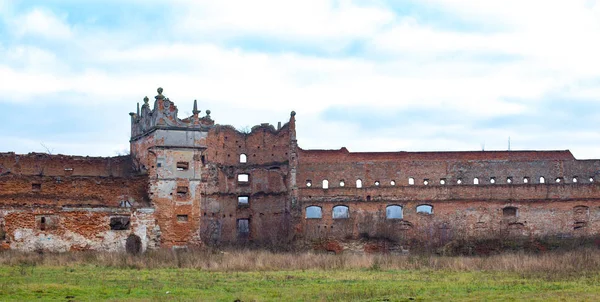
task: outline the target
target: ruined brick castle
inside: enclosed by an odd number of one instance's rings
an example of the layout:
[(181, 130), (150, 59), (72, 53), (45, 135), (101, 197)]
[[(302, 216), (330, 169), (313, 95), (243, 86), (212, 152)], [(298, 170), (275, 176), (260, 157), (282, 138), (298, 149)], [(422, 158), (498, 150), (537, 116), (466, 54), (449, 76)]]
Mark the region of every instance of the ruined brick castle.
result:
[(439, 246), (456, 239), (520, 236), (527, 237), (555, 236), (559, 238), (597, 235), (600, 231), (600, 160), (578, 160), (568, 151), (388, 152), (350, 152), (344, 148), (337, 150), (303, 150), (297, 144), (294, 111), (285, 125), (259, 124), (246, 134), (226, 125), (215, 124), (208, 110), (202, 115), (195, 102), (192, 116), (180, 120), (177, 108), (159, 89), (152, 105), (147, 97), (131, 118), (131, 155), (105, 158), (30, 153), (26, 155), (0, 153), (0, 241), (4, 249), (60, 251), (146, 249), (227, 244), (289, 244), (324, 242), (340, 242), (365, 238), (382, 238), (407, 245), (423, 243)]

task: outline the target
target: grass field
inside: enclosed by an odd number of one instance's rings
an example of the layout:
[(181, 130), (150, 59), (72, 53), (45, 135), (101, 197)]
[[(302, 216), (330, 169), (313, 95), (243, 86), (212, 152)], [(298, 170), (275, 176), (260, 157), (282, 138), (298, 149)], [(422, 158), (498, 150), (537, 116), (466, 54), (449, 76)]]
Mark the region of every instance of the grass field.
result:
[(156, 300), (253, 301), (327, 301), (350, 300), (374, 301), (447, 300), (490, 300), (587, 301), (600, 299), (600, 253), (597, 249), (573, 252), (536, 255), (514, 254), (484, 257), (392, 256), (354, 255), (284, 254), (250, 251), (226, 253), (187, 252), (177, 253), (165, 251), (140, 256), (100, 253), (83, 253), (50, 255), (22, 254), (11, 252), (0, 253), (0, 300), (56, 300), (60, 301), (115, 300), (123, 301)]

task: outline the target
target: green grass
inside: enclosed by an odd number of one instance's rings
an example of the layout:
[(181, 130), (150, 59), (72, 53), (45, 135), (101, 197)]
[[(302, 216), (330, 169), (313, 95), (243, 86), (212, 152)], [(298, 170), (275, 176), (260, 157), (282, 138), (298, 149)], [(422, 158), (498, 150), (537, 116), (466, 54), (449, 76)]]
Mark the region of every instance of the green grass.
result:
[(237, 299), (244, 301), (322, 301), (357, 300), (364, 301), (455, 300), (504, 300), (508, 301), (525, 300), (541, 301), (566, 300), (597, 300), (600, 296), (600, 272), (590, 272), (551, 276), (541, 273), (521, 273), (501, 271), (460, 271), (420, 269), (410, 270), (346, 269), (324, 270), (313, 269), (309, 270), (275, 271), (219, 272), (185, 268), (130, 269), (91, 265), (54, 266), (22, 264), (0, 266), (0, 300), (55, 300), (59, 301), (116, 300), (123, 301), (172, 300), (233, 301)]

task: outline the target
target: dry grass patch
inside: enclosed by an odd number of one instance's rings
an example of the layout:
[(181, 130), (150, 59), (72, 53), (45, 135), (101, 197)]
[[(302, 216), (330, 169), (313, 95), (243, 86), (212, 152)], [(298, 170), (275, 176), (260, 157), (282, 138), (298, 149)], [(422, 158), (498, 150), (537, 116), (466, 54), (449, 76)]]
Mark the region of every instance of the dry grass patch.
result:
[(0, 252), (0, 265), (11, 266), (51, 266), (92, 265), (119, 268), (152, 269), (161, 268), (187, 268), (211, 271), (266, 271), (289, 270), (337, 270), (360, 269), (393, 270), (426, 270), (463, 271), (499, 271), (521, 273), (568, 274), (600, 271), (600, 251), (596, 249), (585, 249), (561, 252), (550, 252), (539, 254), (511, 253), (489, 256), (462, 256), (410, 255), (406, 256), (365, 254), (361, 255), (351, 254), (333, 255), (308, 252), (290, 253), (278, 253), (256, 250), (232, 250), (228, 251), (202, 250), (169, 250), (163, 249), (136, 256), (123, 253), (95, 252), (76, 252), (55, 254), (51, 253), (27, 253), (12, 251)]

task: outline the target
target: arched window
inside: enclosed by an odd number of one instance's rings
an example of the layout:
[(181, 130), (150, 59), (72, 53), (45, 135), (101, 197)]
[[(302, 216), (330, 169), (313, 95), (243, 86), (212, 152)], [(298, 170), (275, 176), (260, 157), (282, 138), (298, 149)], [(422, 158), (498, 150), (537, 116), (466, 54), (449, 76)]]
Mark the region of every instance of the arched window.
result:
[(491, 177), (490, 179), (490, 183), (493, 184), (497, 183), (496, 182), (496, 178), (495, 177)]
[(576, 215), (582, 216), (583, 215), (589, 215), (589, 207), (581, 205), (577, 206), (576, 205), (573, 209), (573, 213)]
[(321, 219), (322, 217), (322, 208), (318, 206), (309, 206), (307, 207), (306, 208), (306, 213), (305, 218), (308, 219)]
[(523, 183), (525, 183), (525, 184), (529, 183), (529, 177), (524, 177), (523, 179)]
[(446, 185), (446, 179), (442, 178), (441, 180), (440, 178), (440, 185)]
[(239, 161), (241, 163), (247, 163), (247, 155), (245, 154), (240, 154)]
[(334, 206), (332, 212), (332, 218), (335, 219), (345, 219), (349, 218), (349, 207), (347, 206)]
[(356, 182), (356, 187), (358, 188), (362, 188), (362, 181), (361, 179), (357, 179)]
[(395, 186), (396, 184), (397, 183), (393, 180), (391, 180), (390, 183), (391, 186)]
[(433, 214), (433, 208), (431, 205), (423, 204), (424, 205), (419, 205), (416, 207), (416, 211), (417, 213), (426, 214)]
[(473, 180), (473, 184), (478, 185), (479, 184), (479, 180), (476, 176)]
[(402, 207), (397, 205), (390, 205), (386, 207), (386, 218), (389, 219), (401, 219), (403, 218), (403, 214)]
[(459, 185), (463, 183), (461, 182), (463, 182), (461, 178), (460, 178), (458, 179), (457, 180), (457, 184), (459, 184)]
[(508, 218), (517, 217), (518, 212), (518, 208), (510, 206), (503, 208), (503, 217)]
[(408, 180), (409, 185), (414, 185), (414, 178), (410, 177)]
[(509, 184), (512, 184), (513, 180), (512, 177), (507, 177), (506, 181), (508, 185)]
[(322, 183), (322, 188), (324, 189), (328, 189), (328, 180), (323, 180)]
[(392, 206), (387, 206), (385, 209), (385, 218), (390, 219), (402, 219), (402, 207), (397, 205), (390, 205)]
[(572, 180), (573, 183), (577, 183), (578, 181), (578, 177), (576, 176), (574, 176)]
[(541, 184), (545, 183), (545, 179), (542, 175), (539, 179), (539, 183)]

